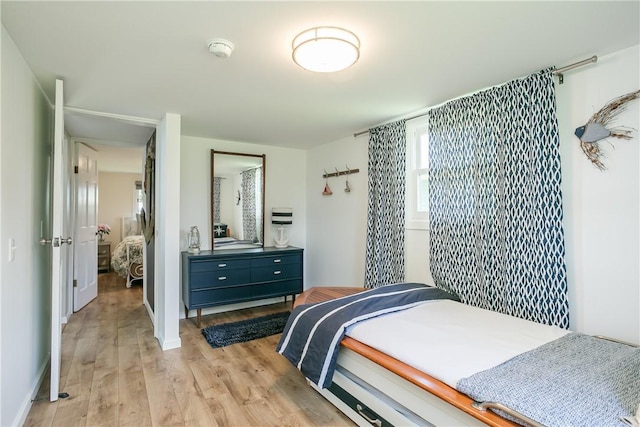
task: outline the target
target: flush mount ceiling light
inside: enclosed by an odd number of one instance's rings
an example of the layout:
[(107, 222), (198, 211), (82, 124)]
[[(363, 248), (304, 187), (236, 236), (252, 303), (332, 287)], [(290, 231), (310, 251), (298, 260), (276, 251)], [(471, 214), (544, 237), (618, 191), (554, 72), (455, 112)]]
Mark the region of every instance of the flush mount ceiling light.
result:
[(359, 58), (360, 41), (356, 35), (350, 31), (337, 27), (324, 26), (320, 27), (316, 27), (303, 31), (294, 38), (292, 44), (293, 51), (292, 56), (294, 62), (305, 69), (316, 72), (336, 72), (347, 68), (354, 64)]

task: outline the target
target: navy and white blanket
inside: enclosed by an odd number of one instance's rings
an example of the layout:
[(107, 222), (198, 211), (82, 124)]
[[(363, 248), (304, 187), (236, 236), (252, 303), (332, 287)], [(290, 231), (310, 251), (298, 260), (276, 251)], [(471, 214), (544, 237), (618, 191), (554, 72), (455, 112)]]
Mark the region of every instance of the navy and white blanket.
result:
[(621, 417), (632, 417), (640, 402), (640, 348), (613, 342), (578, 333), (570, 333), (565, 336), (515, 357), (497, 366), (460, 380), (455, 388), (478, 401), (499, 402), (516, 411), (547, 426), (553, 427), (574, 426), (626, 426)]
[(276, 350), (285, 357), (309, 379), (321, 388), (326, 388), (331, 384), (340, 343), (348, 327), (362, 321), (378, 316), (411, 308), (430, 300), (441, 299), (449, 299), (459, 301), (457, 297), (440, 289), (417, 283), (404, 283), (389, 285), (348, 296), (315, 304), (301, 305), (295, 308), (289, 318)]

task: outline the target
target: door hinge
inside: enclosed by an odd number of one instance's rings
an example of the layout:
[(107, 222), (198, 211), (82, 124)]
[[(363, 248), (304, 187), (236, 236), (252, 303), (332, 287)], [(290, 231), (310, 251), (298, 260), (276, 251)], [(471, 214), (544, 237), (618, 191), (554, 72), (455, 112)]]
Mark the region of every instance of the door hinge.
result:
[(76, 288), (78, 287), (78, 283), (77, 279), (74, 279), (73, 282), (73, 287)]
[(74, 166), (74, 173), (77, 174), (79, 173), (79, 168), (78, 166)]

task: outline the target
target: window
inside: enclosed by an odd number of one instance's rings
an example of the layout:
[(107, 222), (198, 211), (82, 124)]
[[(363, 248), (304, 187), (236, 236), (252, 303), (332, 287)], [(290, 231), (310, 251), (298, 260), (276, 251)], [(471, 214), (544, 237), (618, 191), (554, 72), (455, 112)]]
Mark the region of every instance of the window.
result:
[(428, 120), (426, 116), (407, 122), (407, 159), (406, 210), (406, 223), (405, 227), (408, 229), (428, 229), (429, 225), (429, 188), (428, 183), (429, 163), (428, 140)]
[(134, 208), (133, 217), (142, 212), (144, 197), (144, 193), (142, 187), (142, 181), (135, 181), (134, 198)]

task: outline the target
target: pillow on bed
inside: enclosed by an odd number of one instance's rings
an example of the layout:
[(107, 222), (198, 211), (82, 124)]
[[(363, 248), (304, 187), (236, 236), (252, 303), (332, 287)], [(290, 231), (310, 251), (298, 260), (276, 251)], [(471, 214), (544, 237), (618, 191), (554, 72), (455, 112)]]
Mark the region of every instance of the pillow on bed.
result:
[(225, 224), (219, 223), (215, 223), (214, 226), (214, 238), (226, 237), (227, 235), (227, 225)]

